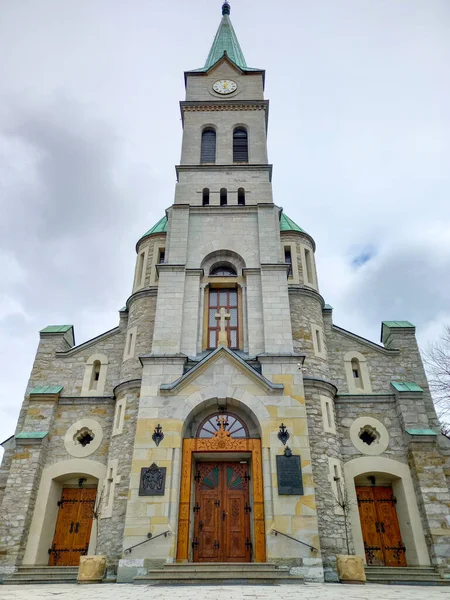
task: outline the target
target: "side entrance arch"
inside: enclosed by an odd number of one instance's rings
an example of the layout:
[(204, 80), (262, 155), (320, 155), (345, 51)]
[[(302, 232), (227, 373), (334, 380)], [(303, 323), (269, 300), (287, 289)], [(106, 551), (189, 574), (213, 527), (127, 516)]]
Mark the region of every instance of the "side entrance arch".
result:
[[(232, 427), (228, 427), (224, 417), (217, 417), (218, 429), (208, 438), (191, 438), (183, 440), (183, 448), (177, 550), (177, 561), (188, 561), (190, 556), (190, 543), (192, 547), (192, 557), (195, 562), (248, 562), (252, 560), (264, 563), (266, 559), (261, 444), (260, 438), (233, 437)], [(241, 457), (250, 457), (251, 472), (248, 471), (248, 461), (240, 460)], [(194, 528), (190, 527), (193, 516)]]

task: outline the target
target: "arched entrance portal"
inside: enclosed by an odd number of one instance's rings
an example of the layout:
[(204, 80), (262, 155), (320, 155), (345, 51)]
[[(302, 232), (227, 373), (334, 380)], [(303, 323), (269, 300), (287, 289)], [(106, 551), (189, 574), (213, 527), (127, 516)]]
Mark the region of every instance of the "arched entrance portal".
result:
[(177, 560), (199, 562), (262, 562), (266, 561), (261, 445), (260, 438), (250, 436), (256, 428), (234, 410), (229, 412), (222, 405), (222, 410), (209, 413), (204, 419), (197, 418), (194, 424), (190, 424), (192, 438), (183, 439), (183, 448), (177, 552)]

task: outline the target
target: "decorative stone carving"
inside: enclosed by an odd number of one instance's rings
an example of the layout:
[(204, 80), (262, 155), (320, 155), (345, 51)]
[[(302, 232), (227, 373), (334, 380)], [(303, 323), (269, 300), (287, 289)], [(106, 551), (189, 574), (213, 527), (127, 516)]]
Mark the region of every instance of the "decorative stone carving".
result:
[(139, 496), (145, 496), (164, 495), (165, 491), (166, 471), (166, 467), (158, 467), (155, 462), (148, 468), (141, 468), (141, 475), (139, 491)]
[(344, 583), (349, 583), (364, 584), (366, 580), (364, 565), (364, 560), (362, 556), (346, 555), (337, 555), (336, 557), (339, 580)]
[(79, 583), (101, 583), (105, 573), (106, 565), (106, 556), (96, 555), (90, 556), (81, 556), (80, 559), (78, 575), (77, 579)]

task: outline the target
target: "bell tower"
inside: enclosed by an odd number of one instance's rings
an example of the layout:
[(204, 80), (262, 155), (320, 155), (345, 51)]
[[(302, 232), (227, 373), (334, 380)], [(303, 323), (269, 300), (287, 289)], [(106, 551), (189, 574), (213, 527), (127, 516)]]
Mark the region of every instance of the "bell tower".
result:
[[(219, 331), (215, 316), (223, 307), (230, 316), (227, 326), (228, 347), (254, 356), (263, 352), (291, 353), (293, 348), (287, 280), (287, 267), (282, 254), (280, 231), (281, 209), (273, 204), (272, 189), (272, 166), (268, 161), (267, 145), (268, 101), (264, 97), (264, 69), (248, 67), (230, 19), (231, 5), (224, 1), (221, 21), (205, 63), (203, 67), (185, 72), (186, 97), (180, 104), (183, 128), (183, 138), (180, 164), (176, 166), (177, 180), (174, 203), (167, 211), (168, 226), (165, 263), (159, 266), (159, 286), (152, 351), (156, 353), (197, 355), (223, 344), (224, 331), (219, 344)], [(216, 268), (221, 265), (227, 266), (227, 274), (219, 281)], [(218, 291), (220, 287), (228, 289), (226, 299)]]
[[(271, 177), (271, 167), (268, 163), (267, 140), (268, 101), (264, 99), (264, 82), (265, 72), (261, 69), (248, 67), (230, 19), (230, 6), (226, 1), (222, 7), (222, 18), (204, 67), (185, 73), (186, 99), (180, 103), (183, 126), (183, 138), (180, 164), (177, 168), (177, 185), (175, 197), (175, 204), (206, 205), (215, 206), (252, 205), (272, 202)], [(203, 188), (208, 188), (209, 193), (203, 194)]]

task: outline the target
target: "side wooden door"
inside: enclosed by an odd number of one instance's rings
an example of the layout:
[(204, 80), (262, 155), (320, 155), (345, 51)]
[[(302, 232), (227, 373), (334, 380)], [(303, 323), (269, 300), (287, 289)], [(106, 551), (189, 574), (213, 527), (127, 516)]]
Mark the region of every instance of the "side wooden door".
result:
[(406, 566), (405, 548), (402, 541), (398, 518), (395, 506), (396, 502), (392, 488), (387, 486), (380, 486), (366, 487), (356, 487), (360, 518), (366, 555), (366, 561), (368, 565), (398, 566), (399, 567)]
[(384, 565), (384, 556), (382, 546), (382, 542), (378, 524), (376, 508), (373, 493), (373, 487), (356, 487), (357, 499), (365, 550), (366, 561), (368, 565)]
[(396, 501), (391, 487), (383, 486), (373, 488), (374, 497), (382, 543), (384, 555), (384, 564), (387, 566), (406, 566), (405, 548), (403, 544), (398, 519), (396, 508)]
[(92, 526), (93, 512), (97, 490), (93, 489), (63, 488), (59, 505), (59, 509), (52, 546), (49, 551), (49, 566), (78, 566), (80, 556), (87, 554)]

